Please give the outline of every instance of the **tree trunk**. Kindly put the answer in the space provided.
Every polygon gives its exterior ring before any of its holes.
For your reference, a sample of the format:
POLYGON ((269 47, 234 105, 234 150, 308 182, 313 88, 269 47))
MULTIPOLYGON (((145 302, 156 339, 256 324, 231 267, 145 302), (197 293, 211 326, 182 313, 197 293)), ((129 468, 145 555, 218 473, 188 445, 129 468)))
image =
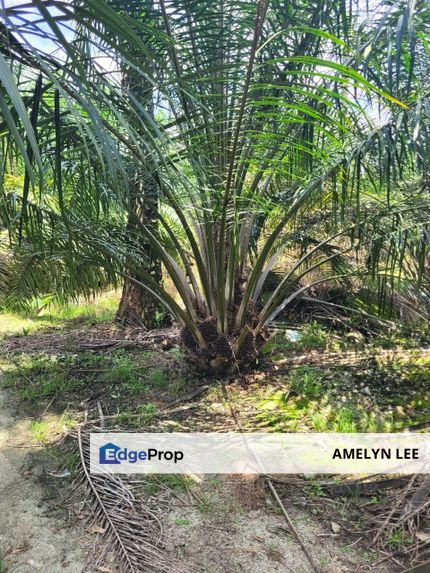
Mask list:
MULTIPOLYGON (((162 279, 161 264, 155 255, 151 246, 141 232, 142 226, 150 227, 152 234, 157 235, 158 229, 158 206, 159 194, 154 167, 150 161, 141 165, 136 165, 136 160, 131 157, 130 166, 130 191, 127 228, 129 236, 133 237, 138 250, 143 253, 142 267, 145 273, 149 273, 159 285, 162 279)), ((157 313, 161 308, 160 301, 136 281, 144 282, 138 272, 131 274, 131 279, 126 278, 123 286, 122 295, 116 317, 117 321, 125 325, 130 325, 148 328, 153 328, 158 325, 157 313)), ((124 66, 122 83, 125 95, 132 95, 152 118, 154 113, 153 88, 150 82, 132 67, 124 66)), ((143 3, 139 3, 137 8, 130 2, 127 11, 129 16, 137 19, 141 16, 144 7, 147 16, 154 11, 152 0, 147 0, 143 3)), ((130 97, 130 109, 133 110, 133 101, 130 97)), ((136 125, 136 130, 142 129, 140 125, 136 125)), ((130 121, 133 121, 133 114, 130 114, 130 121)), ((137 107, 137 114, 141 113, 137 107)))
MULTIPOLYGON (((138 239, 140 249, 143 249, 145 257, 144 266, 145 272, 150 274, 155 281, 160 284, 162 279, 161 264, 154 254, 150 245, 145 243, 140 230, 141 225, 150 226, 153 233, 157 231, 158 191, 156 182, 151 182, 147 175, 143 180, 135 182, 136 193, 131 197, 127 225, 128 233, 138 239), (145 180, 147 184, 145 189, 145 180)), ((160 301, 146 289, 135 281, 143 282, 137 271, 130 279, 125 279, 121 299, 117 313, 116 318, 122 325, 154 328, 158 325, 157 313, 160 309, 160 301)))

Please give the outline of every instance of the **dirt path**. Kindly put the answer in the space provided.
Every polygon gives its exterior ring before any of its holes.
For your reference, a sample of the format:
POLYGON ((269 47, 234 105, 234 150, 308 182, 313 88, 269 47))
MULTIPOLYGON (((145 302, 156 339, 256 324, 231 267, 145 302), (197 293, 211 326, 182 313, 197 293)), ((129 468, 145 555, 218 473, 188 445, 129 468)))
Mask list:
POLYGON ((29 446, 29 420, 19 413, 18 404, 9 392, 0 387, 0 573, 80 573, 89 571, 85 566, 85 556, 81 544, 81 537, 78 531, 71 529, 63 519, 45 502, 47 490, 35 481, 35 476, 29 475, 28 463, 32 456, 40 456, 41 448, 29 446))

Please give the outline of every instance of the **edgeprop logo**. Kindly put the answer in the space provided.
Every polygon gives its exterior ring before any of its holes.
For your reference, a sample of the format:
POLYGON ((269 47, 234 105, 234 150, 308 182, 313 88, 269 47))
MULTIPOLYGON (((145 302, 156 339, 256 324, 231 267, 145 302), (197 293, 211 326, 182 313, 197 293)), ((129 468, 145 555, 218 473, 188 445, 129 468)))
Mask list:
POLYGON ((120 464, 124 462, 133 464, 139 461, 171 461, 176 464, 184 458, 184 455, 182 451, 163 451, 153 448, 149 448, 146 450, 133 450, 126 447, 122 448, 112 443, 107 443, 99 448, 99 464, 120 464))

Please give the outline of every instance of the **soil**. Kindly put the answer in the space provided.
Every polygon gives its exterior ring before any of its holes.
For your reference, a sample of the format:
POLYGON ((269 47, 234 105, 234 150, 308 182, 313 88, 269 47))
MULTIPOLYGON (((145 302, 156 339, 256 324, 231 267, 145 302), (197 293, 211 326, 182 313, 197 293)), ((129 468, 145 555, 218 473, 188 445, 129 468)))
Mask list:
MULTIPOLYGON (((20 401, 8 389, 0 388, 0 573, 26 573, 41 571, 45 573, 88 573, 86 548, 92 549, 95 537, 75 524, 71 528, 67 510, 60 511, 58 505, 59 491, 63 491, 66 480, 50 475, 50 470, 58 470, 47 449, 34 445, 29 429, 31 421, 41 415, 46 422, 54 413, 58 417, 68 406, 80 417, 85 412, 89 419, 98 417, 98 401, 102 404, 105 416, 128 411, 142 404, 153 404, 160 410, 178 406, 176 414, 167 411, 149 419, 125 417, 121 424, 137 423, 127 427, 129 431, 142 429, 142 423, 148 431, 234 431, 236 426, 230 410, 226 407, 222 393, 209 385, 206 393, 198 394, 198 402, 182 398, 197 391, 201 382, 192 376, 184 376, 185 386, 170 396, 171 389, 157 386, 140 394, 131 393, 116 383, 109 384, 97 373, 112 367, 108 354, 115 347, 126 348, 127 356, 137 360, 139 374, 157 365, 177 374, 180 364, 175 356, 153 347, 155 341, 174 336, 172 329, 139 335, 132 331, 119 331, 109 324, 74 331, 10 338, 2 343, 2 349, 16 357, 21 353, 77 353, 90 350, 107 358, 102 365, 77 364, 84 382, 77 390, 63 390, 52 396, 35 396, 31 405, 28 400, 20 401), (152 355, 145 358, 142 349, 152 348, 152 355)), ((279 572, 312 573, 310 564, 264 485, 260 481, 207 477, 200 484, 197 498, 187 498, 178 504, 178 494, 169 499, 161 518, 171 554, 179 558, 190 573, 275 573, 279 572)), ((350 533, 349 525, 327 512, 314 513, 313 506, 319 501, 305 496, 300 505, 286 495, 283 499, 296 527, 322 573, 393 573, 396 569, 379 554, 364 549, 350 533)), ((249 394, 253 383, 261 388, 272 379, 263 372, 236 382, 234 388, 244 426, 248 430, 247 420, 254 421, 251 426, 255 428, 257 398, 249 403, 240 399, 249 394)), ((73 367, 68 363, 63 372, 66 379, 73 367)), ((33 384, 36 389, 41 373, 35 372, 33 384)), ((155 507, 162 507, 155 495, 155 507)), ((327 358, 327 353, 319 353, 320 358, 327 358)), ((393 376, 393 389, 397 378, 393 376)))
MULTIPOLYGON (((247 511, 249 487, 244 487, 242 500, 238 496, 237 482, 234 487, 235 495, 231 495, 231 480, 227 475, 218 480, 206 478, 201 486, 209 503, 206 507, 177 506, 168 514, 165 532, 177 556, 182 559, 193 573, 313 573, 312 567, 289 529, 283 516, 277 514, 277 506, 270 498, 266 498, 265 507, 255 510, 247 511)), ((354 572, 393 573, 393 565, 375 564, 376 555, 353 546, 353 542, 333 533, 331 521, 321 522, 307 512, 288 506, 290 517, 321 573, 350 573, 354 572)))
POLYGON ((55 486, 44 479, 44 475, 52 463, 50 456, 42 449, 30 445, 31 440, 28 434, 28 420, 20 414, 18 403, 8 391, 0 388, 0 571, 7 573, 81 573, 90 571, 85 565, 87 559, 83 547, 83 533, 77 528, 71 528, 64 518, 58 516, 58 508, 49 503, 49 498, 56 498, 55 486))

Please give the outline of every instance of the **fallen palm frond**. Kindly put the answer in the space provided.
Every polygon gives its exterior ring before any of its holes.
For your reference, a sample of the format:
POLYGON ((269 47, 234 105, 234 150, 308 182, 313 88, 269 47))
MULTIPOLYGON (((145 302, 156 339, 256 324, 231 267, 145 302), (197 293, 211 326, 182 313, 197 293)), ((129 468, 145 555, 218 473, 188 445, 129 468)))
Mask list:
POLYGON ((400 519, 408 518, 420 510, 423 506, 428 504, 429 500, 430 490, 430 478, 427 476, 421 484, 419 485, 410 499, 406 504, 403 509, 400 519))
POLYGON ((375 517, 376 533, 373 540, 385 551, 394 551, 399 555, 406 555, 410 565, 419 563, 429 554, 430 532, 429 533, 430 516, 429 477, 420 479, 419 475, 413 475, 405 489, 399 493, 395 490, 396 499, 388 496, 380 507, 380 514, 378 518, 375 517))
POLYGON ((179 339, 179 330, 174 328, 167 328, 156 331, 140 331, 136 329, 121 328, 111 324, 99 324, 90 328, 78 329, 63 333, 57 331, 50 333, 43 333, 39 332, 25 337, 15 337, 1 341, 1 352, 6 353, 61 352, 65 351, 76 352, 88 350, 100 350, 116 348, 141 348, 152 347, 162 342, 165 348, 167 343, 172 343, 179 339))
POLYGON ((155 512, 148 508, 141 496, 135 494, 132 488, 117 475, 109 474, 96 475, 89 472, 89 431, 82 432, 79 426, 76 435, 81 464, 81 470, 73 485, 74 495, 79 498, 87 521, 92 531, 101 535, 100 549, 95 557, 95 567, 101 567, 109 556, 115 554, 115 559, 109 566, 119 573, 139 573, 148 572, 171 573, 184 573, 185 569, 172 557, 168 555, 163 540, 162 526, 155 512))

